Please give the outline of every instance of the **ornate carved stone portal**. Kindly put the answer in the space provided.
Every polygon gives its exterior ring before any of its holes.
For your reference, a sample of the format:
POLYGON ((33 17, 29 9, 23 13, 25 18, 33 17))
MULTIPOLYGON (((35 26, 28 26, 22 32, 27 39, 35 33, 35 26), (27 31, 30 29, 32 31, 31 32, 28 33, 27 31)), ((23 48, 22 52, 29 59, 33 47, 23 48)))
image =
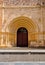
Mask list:
POLYGON ((23 46, 23 42, 27 42, 25 44, 27 43, 27 47, 44 47, 45 49, 45 0, 0 0, 0 47, 17 47, 18 45, 17 44, 17 40, 19 42, 20 39, 19 39, 19 35, 21 39, 22 38, 20 42, 21 42, 23 46), (22 28, 28 31, 28 35, 26 32, 26 34, 22 32, 21 31, 18 35, 17 33, 18 29, 19 29, 22 28), (25 41, 26 39, 27 41, 28 42, 25 41), (18 38, 19 40, 16 39, 18 38))

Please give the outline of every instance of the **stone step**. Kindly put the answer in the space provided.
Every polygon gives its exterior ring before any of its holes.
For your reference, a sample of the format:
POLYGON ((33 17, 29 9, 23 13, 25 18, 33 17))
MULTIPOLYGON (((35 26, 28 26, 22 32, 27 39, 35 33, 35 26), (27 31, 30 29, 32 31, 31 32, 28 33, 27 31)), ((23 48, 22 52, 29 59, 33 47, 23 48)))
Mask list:
POLYGON ((28 53, 39 54, 45 54, 45 49, 27 49, 29 48, 25 49, 26 48, 22 49, 24 48, 20 49, 22 48, 18 49, 19 48, 15 49, 10 49, 6 48, 8 49, 0 49, 0 53, 28 53))

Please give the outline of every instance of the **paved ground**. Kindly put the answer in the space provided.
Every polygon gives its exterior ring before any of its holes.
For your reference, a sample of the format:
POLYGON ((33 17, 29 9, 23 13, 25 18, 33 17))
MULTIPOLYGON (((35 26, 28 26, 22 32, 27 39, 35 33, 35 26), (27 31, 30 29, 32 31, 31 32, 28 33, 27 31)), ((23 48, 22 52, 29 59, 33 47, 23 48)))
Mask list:
MULTIPOLYGON (((45 61, 45 54, 33 54, 27 53, 29 54, 0 54, 0 62, 11 62, 14 61, 12 62, 17 61, 45 61)), ((21 50, 23 50, 21 49, 26 50, 31 48, 5 48, 9 50, 10 49, 15 50, 13 49, 18 50, 16 49, 21 50)), ((2 49, 3 49, 3 48, 2 47, 2 49)))
POLYGON ((12 62, 17 61, 45 61, 45 54, 0 54, 0 63, 1 61, 4 62, 11 62, 14 61, 12 62))

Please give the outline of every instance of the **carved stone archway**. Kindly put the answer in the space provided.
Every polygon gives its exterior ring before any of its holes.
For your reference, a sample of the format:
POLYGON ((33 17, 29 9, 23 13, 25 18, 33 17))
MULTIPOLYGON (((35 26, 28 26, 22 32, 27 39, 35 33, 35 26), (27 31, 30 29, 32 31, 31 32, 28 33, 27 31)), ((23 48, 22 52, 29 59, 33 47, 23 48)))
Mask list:
POLYGON ((22 27, 27 29, 28 31, 28 47, 30 45, 30 41, 38 39, 36 38, 38 37, 34 34, 32 33, 35 33, 37 29, 36 25, 30 18, 23 16, 19 16, 21 17, 18 17, 12 20, 8 26, 9 32, 14 33, 15 33, 15 46, 17 46, 17 30, 22 27))

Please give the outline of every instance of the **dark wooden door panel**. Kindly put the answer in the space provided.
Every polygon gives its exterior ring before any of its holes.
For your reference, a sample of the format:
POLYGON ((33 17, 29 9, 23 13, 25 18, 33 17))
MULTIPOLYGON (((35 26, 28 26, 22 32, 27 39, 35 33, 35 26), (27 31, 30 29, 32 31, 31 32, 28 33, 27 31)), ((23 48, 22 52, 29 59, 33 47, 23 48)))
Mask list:
POLYGON ((28 46, 28 40, 27 33, 23 33, 23 46, 28 46))
POLYGON ((22 33, 18 33, 17 43, 19 43, 16 45, 21 46, 22 42, 22 33))
POLYGON ((20 47, 27 47, 28 45, 28 32, 25 30, 24 32, 23 29, 22 29, 18 31, 17 36, 17 46, 20 47))

